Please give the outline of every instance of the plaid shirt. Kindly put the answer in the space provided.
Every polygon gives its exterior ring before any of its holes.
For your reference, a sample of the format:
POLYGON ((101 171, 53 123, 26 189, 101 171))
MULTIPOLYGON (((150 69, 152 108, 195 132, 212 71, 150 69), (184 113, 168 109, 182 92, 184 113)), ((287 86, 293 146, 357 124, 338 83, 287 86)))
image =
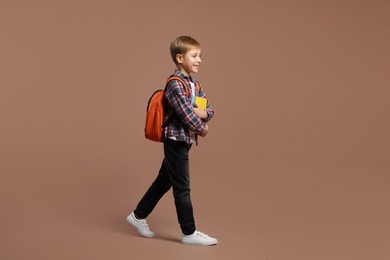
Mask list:
MULTIPOLYGON (((214 111, 211 107, 210 102, 208 102, 206 110, 208 117, 202 120, 196 115, 191 105, 189 97, 193 95, 190 82, 195 83, 196 82, 194 78, 185 76, 181 71, 175 69, 174 75, 182 78, 187 84, 189 95, 187 97, 185 88, 180 81, 176 80, 170 81, 165 90, 165 96, 169 108, 165 120, 168 120, 164 132, 165 137, 179 141, 184 141, 190 144, 194 142, 194 139, 190 132, 204 132, 206 124, 214 115, 214 111)), ((201 87, 199 93, 195 87, 195 95, 200 97, 207 98, 201 87)))

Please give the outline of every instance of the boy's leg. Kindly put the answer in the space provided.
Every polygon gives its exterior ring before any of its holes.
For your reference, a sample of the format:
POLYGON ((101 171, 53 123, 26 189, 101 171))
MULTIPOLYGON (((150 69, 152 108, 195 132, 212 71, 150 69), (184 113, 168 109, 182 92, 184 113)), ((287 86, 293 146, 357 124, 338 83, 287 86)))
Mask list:
POLYGON ((166 162, 167 171, 173 191, 178 220, 183 233, 183 234, 188 235, 193 234, 196 230, 191 199, 190 196, 190 188, 189 165, 189 151, 192 146, 184 142, 174 141, 169 139, 164 142, 165 163, 166 162))
POLYGON ((146 219, 153 210, 159 201, 165 193, 169 190, 171 186, 169 177, 167 173, 166 160, 164 159, 161 166, 159 173, 157 177, 145 194, 138 204, 134 211, 135 217, 142 219, 146 219))

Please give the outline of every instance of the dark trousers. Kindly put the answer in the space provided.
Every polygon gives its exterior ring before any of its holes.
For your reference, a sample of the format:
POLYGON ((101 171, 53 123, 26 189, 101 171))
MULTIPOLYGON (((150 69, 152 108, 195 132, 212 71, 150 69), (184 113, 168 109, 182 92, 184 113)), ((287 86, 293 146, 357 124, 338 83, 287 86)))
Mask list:
POLYGON ((167 139, 164 143, 164 159, 158 175, 157 177, 138 204, 134 213, 139 218, 144 219, 151 213, 164 194, 172 187, 178 220, 183 234, 188 235, 192 234, 196 230, 190 193, 189 160, 189 152, 192 145, 183 142, 167 139))

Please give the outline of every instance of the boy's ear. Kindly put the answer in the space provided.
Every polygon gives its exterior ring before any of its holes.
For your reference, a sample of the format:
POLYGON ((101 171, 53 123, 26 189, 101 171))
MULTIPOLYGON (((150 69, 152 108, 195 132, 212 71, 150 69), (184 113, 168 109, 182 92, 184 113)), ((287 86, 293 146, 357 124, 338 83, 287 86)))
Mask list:
POLYGON ((183 61, 183 55, 182 54, 178 54, 177 53, 176 58, 177 63, 181 64, 183 61))

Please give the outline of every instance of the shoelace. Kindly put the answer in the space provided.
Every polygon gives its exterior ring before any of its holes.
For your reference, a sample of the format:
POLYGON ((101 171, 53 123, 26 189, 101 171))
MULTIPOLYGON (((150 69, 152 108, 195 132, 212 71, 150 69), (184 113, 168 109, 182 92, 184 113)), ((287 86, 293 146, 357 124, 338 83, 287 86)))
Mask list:
POLYGON ((208 235, 199 231, 196 231, 196 233, 199 237, 200 236, 204 238, 207 238, 208 236, 208 235))
POLYGON ((141 221, 141 222, 145 228, 149 229, 149 227, 145 219, 144 219, 142 220, 141 221))

